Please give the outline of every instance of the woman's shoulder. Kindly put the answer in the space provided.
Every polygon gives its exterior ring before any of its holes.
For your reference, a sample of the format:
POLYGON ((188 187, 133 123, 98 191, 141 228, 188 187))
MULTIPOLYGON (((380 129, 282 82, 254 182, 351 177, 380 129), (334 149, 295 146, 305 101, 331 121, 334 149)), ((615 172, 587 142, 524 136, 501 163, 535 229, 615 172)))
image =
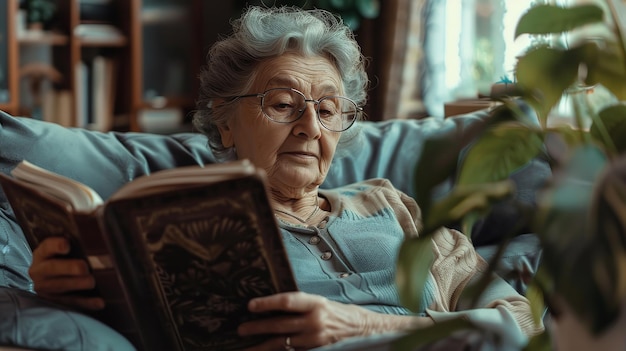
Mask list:
POLYGON ((370 192, 385 191, 391 191, 396 192, 400 191, 396 189, 391 182, 391 181, 385 178, 373 178, 349 184, 329 190, 330 191, 347 194, 366 193, 370 192))
POLYGON ((382 202, 393 204, 406 204, 414 201, 410 197, 394 187, 392 183, 388 179, 380 178, 373 178, 331 189, 326 189, 320 190, 320 193, 327 198, 333 198, 342 202, 378 203, 380 200, 387 199, 382 202))
POLYGON ((379 178, 375 178, 354 183, 337 188, 326 190, 320 190, 320 194, 325 197, 331 202, 331 206, 335 208, 340 212, 347 210, 365 217, 384 213, 394 213, 393 217, 398 221, 403 228, 407 237, 417 236, 417 232, 421 227, 421 212, 415 201, 410 197, 394 187, 389 179, 379 178))
POLYGON ((319 193, 330 201, 341 203, 344 205, 349 203, 369 206, 383 205, 379 202, 385 198, 384 204, 391 200, 395 203, 402 195, 391 183, 388 179, 377 178, 356 182, 339 187, 330 189, 320 189, 319 193))

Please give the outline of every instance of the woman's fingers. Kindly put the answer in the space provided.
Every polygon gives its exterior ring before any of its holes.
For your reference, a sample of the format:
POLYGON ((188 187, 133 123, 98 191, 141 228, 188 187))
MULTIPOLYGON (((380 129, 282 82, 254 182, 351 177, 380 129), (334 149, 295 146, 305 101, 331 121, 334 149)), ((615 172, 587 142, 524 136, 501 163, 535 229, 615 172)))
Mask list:
POLYGON ((309 294, 301 292, 286 292, 253 299, 248 303, 248 308, 251 312, 258 313, 274 311, 280 311, 296 313, 305 313, 316 309, 327 302, 327 299, 321 296, 309 294))
POLYGON ((291 344, 295 350, 302 350, 316 347, 337 341, 337 335, 345 335, 346 329, 336 333, 337 329, 349 328, 335 317, 334 312, 349 307, 342 304, 331 303, 328 299, 317 295, 313 295, 300 292, 292 292, 290 293, 283 293, 251 300, 249 306, 250 311, 258 313, 275 312, 273 316, 240 324, 238 331, 241 336, 258 335, 273 335, 277 337, 271 337, 264 342, 249 349, 251 351, 275 350, 278 342, 284 348, 287 335, 291 344))
POLYGON ((33 252, 33 261, 29 269, 29 274, 33 282, 34 290, 41 296, 51 301, 81 309, 92 310, 102 309, 104 305, 104 300, 96 296, 92 296, 91 290, 95 288, 95 280, 91 273, 87 262, 83 260, 64 257, 70 252, 70 246, 68 240, 62 237, 51 237, 42 241, 33 252))
POLYGON ((35 263, 29 268, 29 273, 33 279, 37 278, 64 277, 82 276, 90 274, 89 268, 87 264, 84 260, 76 259, 55 258, 35 263))
POLYGON ((36 262, 46 260, 58 256, 67 255, 70 251, 70 246, 69 242, 66 238, 62 237, 49 237, 41 242, 33 252, 33 262, 36 262))
POLYGON ((43 240, 33 252, 33 262, 28 270, 35 286, 35 290, 39 292, 56 293, 62 293, 75 290, 93 289, 95 283, 92 277, 87 263, 83 260, 77 259, 63 258, 63 255, 68 253, 70 248, 69 243, 65 238, 59 237, 52 237, 43 240))
MULTIPOLYGON (((92 290, 95 286, 95 278, 87 272, 70 276, 68 275, 65 276, 51 275, 45 272, 37 273, 31 273, 31 277, 33 278, 34 289, 39 293, 43 292, 51 294, 57 294, 83 290, 92 290)), ((79 265, 82 262, 78 262, 79 265)))
POLYGON ((70 306, 80 309, 93 311, 102 309, 105 307, 105 303, 103 299, 98 297, 84 297, 73 295, 58 295, 42 293, 37 295, 39 295, 49 300, 63 305, 70 306))
POLYGON ((245 336, 250 335, 275 334, 294 334, 307 328, 307 320, 305 315, 289 314, 291 315, 279 315, 267 318, 264 318, 247 322, 240 325, 238 331, 239 335, 245 336))

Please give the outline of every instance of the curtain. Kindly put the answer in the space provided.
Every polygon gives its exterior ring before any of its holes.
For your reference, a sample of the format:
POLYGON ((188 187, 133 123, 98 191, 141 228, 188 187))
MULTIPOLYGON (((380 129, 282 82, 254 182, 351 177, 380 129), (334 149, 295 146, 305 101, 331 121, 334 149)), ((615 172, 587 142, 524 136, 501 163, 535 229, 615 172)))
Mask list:
POLYGON ((383 0, 381 4, 381 12, 378 18, 364 21, 356 33, 364 55, 368 58, 367 71, 371 82, 368 103, 365 107, 367 119, 372 120, 383 120, 395 118, 415 118, 424 116, 425 112, 420 95, 419 69, 420 61, 423 56, 423 33, 421 27, 422 9, 427 0, 383 0))

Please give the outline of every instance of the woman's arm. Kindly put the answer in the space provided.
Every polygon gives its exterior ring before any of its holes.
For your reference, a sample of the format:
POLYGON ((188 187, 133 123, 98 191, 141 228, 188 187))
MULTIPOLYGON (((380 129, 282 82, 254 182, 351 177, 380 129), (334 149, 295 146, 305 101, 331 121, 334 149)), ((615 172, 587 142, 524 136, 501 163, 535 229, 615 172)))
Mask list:
POLYGON ((525 335, 534 335, 540 333, 544 328, 542 323, 537 324, 532 317, 529 301, 501 278, 493 274, 489 285, 481 295, 474 306, 469 306, 470 298, 464 296, 467 287, 482 278, 482 273, 487 271, 488 265, 486 261, 476 253, 475 249, 465 235, 455 230, 443 228, 433 236, 433 246, 435 257, 431 271, 439 293, 438 299, 430 308, 431 312, 446 312, 445 317, 438 313, 429 313, 436 320, 447 319, 462 314, 470 318, 474 314, 479 315, 483 318, 489 314, 497 314, 496 308, 500 306, 510 312, 525 335), (490 312, 483 311, 491 308, 490 312))
POLYGON ((267 334, 276 336, 270 338, 266 341, 246 350, 251 351, 277 350, 285 346, 285 337, 289 336, 291 345, 297 349, 307 349, 335 343, 346 338, 393 332, 399 332, 428 327, 434 323, 432 319, 428 317, 390 315, 374 312, 358 306, 331 301, 321 296, 298 292, 290 292, 252 299, 249 304, 249 310, 254 313, 274 312, 283 311, 284 315, 244 323, 239 328, 239 334, 243 336, 267 334))

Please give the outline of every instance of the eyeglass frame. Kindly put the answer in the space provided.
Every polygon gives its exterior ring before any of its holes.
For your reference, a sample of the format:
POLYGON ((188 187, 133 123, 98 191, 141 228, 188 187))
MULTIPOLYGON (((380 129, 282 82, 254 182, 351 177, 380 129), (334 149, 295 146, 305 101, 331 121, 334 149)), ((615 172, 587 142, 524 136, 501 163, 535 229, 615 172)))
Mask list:
POLYGON ((297 89, 285 87, 281 87, 275 88, 268 89, 262 93, 258 93, 235 96, 226 97, 229 103, 242 98, 254 97, 261 98, 261 111, 266 118, 273 122, 281 124, 287 124, 295 122, 302 118, 306 110, 306 108, 300 110, 299 115, 293 120, 285 122, 275 120, 266 113, 263 108, 264 106, 264 99, 269 91, 278 90, 282 90, 291 91, 296 93, 303 97, 305 103, 310 102, 314 103, 317 118, 321 125, 326 129, 333 132, 343 132, 353 126, 356 121, 363 112, 363 108, 359 106, 356 102, 349 98, 344 96, 338 96, 334 95, 324 96, 317 100, 313 99, 307 99, 305 95, 297 89), (333 130, 325 125, 320 116, 320 105, 321 101, 331 98, 340 98, 350 101, 355 107, 355 117, 347 127, 341 130, 333 130))

